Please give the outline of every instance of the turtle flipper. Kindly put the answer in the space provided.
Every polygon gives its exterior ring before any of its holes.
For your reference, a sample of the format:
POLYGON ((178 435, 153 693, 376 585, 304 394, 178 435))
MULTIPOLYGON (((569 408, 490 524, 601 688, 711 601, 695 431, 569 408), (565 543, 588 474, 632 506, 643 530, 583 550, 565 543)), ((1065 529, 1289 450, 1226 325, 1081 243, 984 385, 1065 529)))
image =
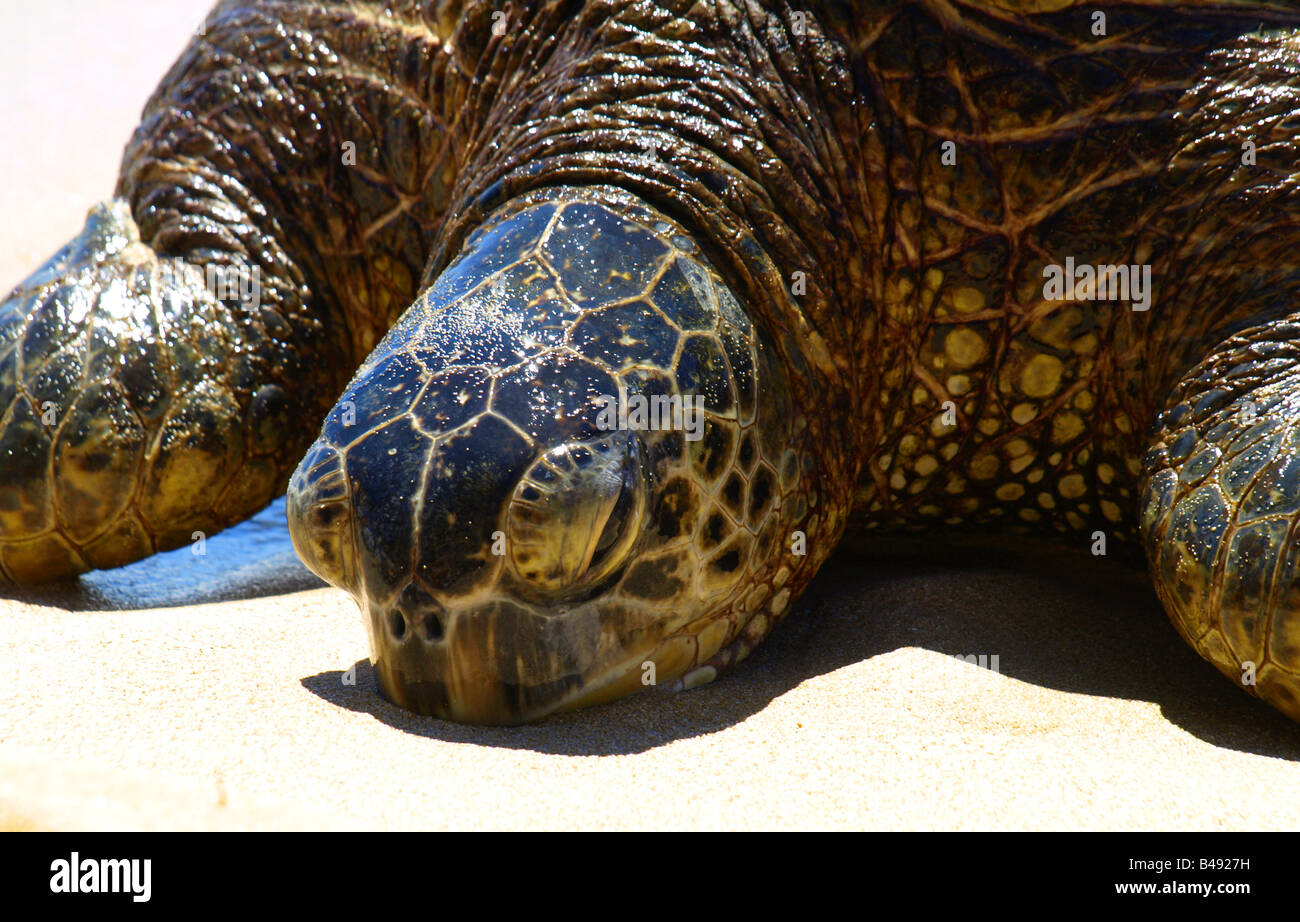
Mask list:
POLYGON ((1140 524, 1156 590, 1180 635, 1230 679, 1292 717, 1300 720, 1300 324, 1291 319, 1249 329, 1220 344, 1210 357, 1184 376, 1156 420, 1152 446, 1146 457, 1140 524))
POLYGON ((235 523, 256 511, 279 491, 349 374, 411 299, 450 186, 456 177, 443 107, 460 72, 440 50, 451 40, 456 18, 447 9, 375 13, 349 4, 294 4, 233 0, 219 4, 155 91, 123 156, 115 199, 92 212, 83 233, 0 304, 0 580, 41 581, 126 563, 235 523))
POLYGON ((93 208, 81 233, 0 303, 0 578, 20 582, 59 579, 90 569, 117 566, 217 531, 257 511, 280 491, 305 442, 289 424, 305 378, 288 343, 278 343, 271 329, 280 292, 260 291, 260 273, 235 259, 203 264, 160 255, 142 240, 126 202, 115 200, 93 208))

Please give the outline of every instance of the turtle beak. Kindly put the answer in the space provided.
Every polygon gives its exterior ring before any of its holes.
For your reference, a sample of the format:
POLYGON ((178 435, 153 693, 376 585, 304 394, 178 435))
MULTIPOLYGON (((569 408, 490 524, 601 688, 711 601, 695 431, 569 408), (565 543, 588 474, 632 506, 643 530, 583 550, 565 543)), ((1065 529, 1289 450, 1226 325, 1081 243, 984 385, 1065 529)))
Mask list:
POLYGON ((475 724, 516 724, 535 720, 557 711, 607 700, 634 691, 640 685, 640 656, 611 642, 607 614, 599 602, 587 603, 562 612, 545 612, 505 599, 457 609, 448 609, 413 583, 405 588, 392 607, 368 606, 376 676, 380 692, 397 706, 441 718, 475 724))

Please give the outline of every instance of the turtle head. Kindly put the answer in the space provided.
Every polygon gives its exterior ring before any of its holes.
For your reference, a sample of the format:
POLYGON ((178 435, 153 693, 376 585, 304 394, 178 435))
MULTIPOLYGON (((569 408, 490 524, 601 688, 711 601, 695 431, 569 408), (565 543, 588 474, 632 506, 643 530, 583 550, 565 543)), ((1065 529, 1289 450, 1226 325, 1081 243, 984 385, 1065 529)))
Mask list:
POLYGON ((385 697, 412 710, 467 722, 515 723, 655 685, 710 676, 710 661, 746 629, 761 635, 790 598, 787 529, 802 506, 800 459, 790 447, 795 422, 784 377, 730 291, 675 227, 651 216, 578 197, 510 210, 482 228, 365 361, 290 482, 288 507, 293 538, 301 557, 318 575, 352 593, 367 616, 378 683, 385 697))

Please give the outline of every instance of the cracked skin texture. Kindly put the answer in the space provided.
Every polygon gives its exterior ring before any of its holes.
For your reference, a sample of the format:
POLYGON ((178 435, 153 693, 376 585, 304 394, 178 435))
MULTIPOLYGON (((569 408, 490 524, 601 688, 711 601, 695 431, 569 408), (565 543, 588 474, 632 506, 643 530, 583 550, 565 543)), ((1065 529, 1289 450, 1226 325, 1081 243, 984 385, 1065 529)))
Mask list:
POLYGON ((1300 347, 1295 305, 1300 12, 1285 2, 994 0, 788 4, 769 2, 335 3, 224 1, 148 101, 112 199, 93 210, 82 233, 0 304, 0 577, 27 583, 125 563, 235 523, 288 486, 291 532, 305 562, 356 598, 368 621, 380 692, 407 708, 469 722, 517 722, 656 685, 691 688, 737 663, 778 623, 842 535, 924 533, 934 541, 991 531, 1090 547, 1102 531, 1114 556, 1147 557, 1154 586, 1180 633, 1234 682, 1300 720, 1300 347), (1150 266, 1149 310, 1121 300, 1048 299, 1044 268, 1074 264, 1150 266), (702 429, 601 426, 602 396, 701 400, 702 429), (212 273, 257 282, 253 299, 212 285, 212 273))

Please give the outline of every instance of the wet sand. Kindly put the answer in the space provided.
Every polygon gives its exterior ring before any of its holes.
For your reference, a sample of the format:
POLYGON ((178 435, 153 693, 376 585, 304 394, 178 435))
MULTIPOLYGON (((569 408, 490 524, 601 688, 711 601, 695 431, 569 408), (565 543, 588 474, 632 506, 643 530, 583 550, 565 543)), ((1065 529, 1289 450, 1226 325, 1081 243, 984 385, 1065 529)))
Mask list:
MULTIPOLYGON (((1181 643, 1146 586, 1117 566, 1074 561, 1045 571, 980 554, 943 562, 844 555, 833 561, 780 629, 736 672, 689 694, 652 693, 513 730, 472 728, 419 717, 388 705, 373 689, 365 631, 353 601, 307 574, 293 555, 278 506, 255 521, 210 539, 202 558, 184 550, 61 586, 0 591, 0 829, 465 828, 1300 829, 1300 728, 1237 690, 1181 643), (996 656, 998 672, 959 660, 961 654, 996 656)), ((0 9, 0 34, 15 36, 0 61, 0 115, 9 167, 0 188, 0 286, 7 290, 78 230, 89 205, 111 193, 119 156, 140 108, 208 4, 135 0, 130 5, 70 3, 39 10, 0 9)))

